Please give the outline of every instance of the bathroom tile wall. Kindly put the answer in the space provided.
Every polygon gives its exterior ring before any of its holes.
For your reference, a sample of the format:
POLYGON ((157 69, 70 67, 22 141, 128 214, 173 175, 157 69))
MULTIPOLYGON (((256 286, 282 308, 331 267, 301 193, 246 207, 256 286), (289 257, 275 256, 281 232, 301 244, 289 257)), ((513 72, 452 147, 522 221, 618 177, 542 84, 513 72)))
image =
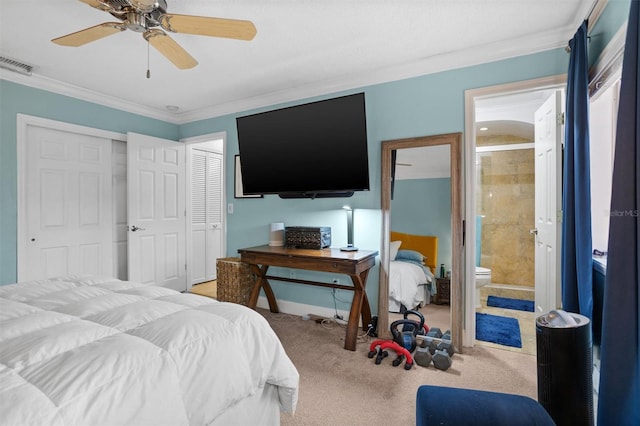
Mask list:
MULTIPOLYGON (((520 149, 518 150, 497 151, 477 153, 477 179, 476 213, 483 216, 480 265, 492 269, 492 283, 534 287, 534 237, 529 231, 534 225, 534 204, 535 198, 534 175, 534 149, 520 149)), ((498 145, 532 142, 530 140, 508 135, 478 138, 477 146, 498 145)))

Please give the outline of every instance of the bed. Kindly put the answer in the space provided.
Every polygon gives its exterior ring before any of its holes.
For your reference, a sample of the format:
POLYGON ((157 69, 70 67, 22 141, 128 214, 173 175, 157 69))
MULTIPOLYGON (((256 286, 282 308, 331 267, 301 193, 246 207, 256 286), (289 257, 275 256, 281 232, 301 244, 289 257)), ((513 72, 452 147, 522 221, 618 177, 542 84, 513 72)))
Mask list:
POLYGON ((107 278, 85 276, 25 282, 0 287, 0 425, 183 425, 280 424, 280 412, 294 412, 297 400, 299 375, 269 324, 259 313, 240 305, 224 303, 200 295, 180 293, 166 288, 107 278))
POLYGON ((389 312, 401 312, 405 309, 411 309, 420 307, 430 303, 431 297, 436 294, 435 278, 433 274, 437 264, 437 252, 438 238, 434 236, 427 236, 410 234, 391 231, 390 238, 391 244, 389 274, 389 312))

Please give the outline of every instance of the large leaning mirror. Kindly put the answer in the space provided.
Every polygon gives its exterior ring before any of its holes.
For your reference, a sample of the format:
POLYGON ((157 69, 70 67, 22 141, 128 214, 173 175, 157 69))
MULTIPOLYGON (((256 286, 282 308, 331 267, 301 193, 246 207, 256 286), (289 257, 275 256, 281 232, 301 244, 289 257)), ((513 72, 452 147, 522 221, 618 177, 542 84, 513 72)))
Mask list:
MULTIPOLYGON (((378 314, 378 330, 380 335, 388 338, 390 334, 389 327, 393 320, 404 317, 405 309, 429 312, 429 305, 433 304, 432 314, 424 315, 427 326, 451 330, 452 341, 457 348, 462 349, 463 295, 463 240, 461 168, 461 133, 448 134, 384 141, 382 145, 382 235, 378 314), (406 262, 425 271, 426 280, 422 280, 422 274, 412 274, 411 270, 405 272, 406 262), (396 179, 406 176, 407 183, 396 179), (420 275, 416 282, 410 275, 420 275), (437 324, 431 323, 430 316, 437 324)), ((407 319, 418 319, 412 314, 408 314, 407 319)))

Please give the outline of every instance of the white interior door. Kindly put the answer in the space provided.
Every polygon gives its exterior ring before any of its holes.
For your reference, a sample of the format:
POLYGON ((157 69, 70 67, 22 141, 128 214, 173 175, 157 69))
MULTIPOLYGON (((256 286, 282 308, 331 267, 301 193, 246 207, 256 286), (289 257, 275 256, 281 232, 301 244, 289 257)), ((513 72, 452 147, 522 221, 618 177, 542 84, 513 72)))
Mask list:
POLYGON ((40 279, 73 274, 87 274, 112 275, 111 140, 104 138, 31 125, 26 126, 26 153, 24 185, 21 191, 25 201, 19 216, 24 217, 25 227, 21 226, 18 261, 18 281, 40 279))
POLYGON ((191 285, 216 279, 216 260, 222 255, 223 237, 223 196, 222 173, 223 155, 192 148, 191 153, 191 255, 190 261, 191 269, 191 285))
POLYGON ((186 291, 186 254, 185 167, 185 146, 181 143, 133 133, 127 133, 127 187, 128 197, 127 201, 129 230, 128 235, 128 260, 129 280, 169 287, 179 291, 186 291))
POLYGON ((560 294, 559 262, 561 240, 558 226, 561 219, 561 188, 562 132, 561 93, 557 91, 547 99, 535 114, 535 227, 532 231, 535 235, 535 302, 537 311, 541 313, 547 312, 558 307, 561 299, 560 294))

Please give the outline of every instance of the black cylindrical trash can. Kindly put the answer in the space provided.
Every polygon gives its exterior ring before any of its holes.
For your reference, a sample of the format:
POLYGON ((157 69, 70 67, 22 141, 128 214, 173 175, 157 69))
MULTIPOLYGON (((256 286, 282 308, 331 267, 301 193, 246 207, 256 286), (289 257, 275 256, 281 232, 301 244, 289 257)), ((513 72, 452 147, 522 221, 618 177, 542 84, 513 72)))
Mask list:
POLYGON ((558 426, 569 425, 585 425, 590 426, 594 424, 592 361, 592 337, 590 320, 584 316, 559 310, 553 310, 536 319, 537 364, 538 384, 538 401, 547 411, 558 426))

